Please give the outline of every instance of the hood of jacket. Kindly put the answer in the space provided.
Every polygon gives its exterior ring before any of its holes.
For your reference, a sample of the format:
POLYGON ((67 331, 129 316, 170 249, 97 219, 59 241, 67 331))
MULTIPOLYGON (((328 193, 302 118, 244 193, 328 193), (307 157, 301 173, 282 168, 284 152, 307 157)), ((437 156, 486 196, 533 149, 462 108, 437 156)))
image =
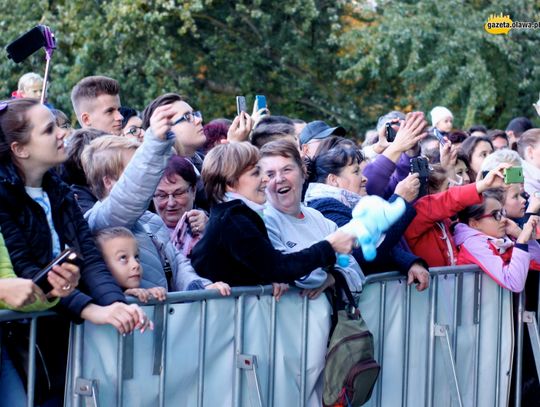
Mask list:
POLYGON ((483 233, 462 223, 458 223, 455 227, 454 232, 454 241, 457 247, 458 246, 464 243, 468 239, 474 236, 483 235, 483 233))

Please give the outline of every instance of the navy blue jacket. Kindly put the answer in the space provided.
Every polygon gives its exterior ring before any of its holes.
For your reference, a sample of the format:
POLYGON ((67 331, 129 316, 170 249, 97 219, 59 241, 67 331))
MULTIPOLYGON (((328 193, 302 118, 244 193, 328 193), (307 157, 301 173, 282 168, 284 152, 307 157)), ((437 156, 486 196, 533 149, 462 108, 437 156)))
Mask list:
MULTIPOLYGON (((415 216, 416 212, 413 206, 407 203, 405 213, 386 233, 385 239, 377 249, 377 257, 372 261, 368 263, 365 259, 361 248, 354 249, 352 254, 360 265, 364 274, 369 275, 377 272, 392 271, 399 271, 405 275, 412 265, 417 262, 423 265, 427 268, 425 261, 402 247, 400 241, 405 230, 415 216)), ((308 201, 307 205, 319 211, 327 218, 335 222, 340 227, 349 222, 352 218, 352 208, 333 198, 321 198, 308 201)), ((393 201, 396 197, 392 196, 389 201, 393 201)))
MULTIPOLYGON (((70 188, 52 172, 48 171, 43 178, 43 188, 47 193, 51 202, 53 223, 60 240, 61 248, 66 245, 75 249, 82 256, 81 277, 78 289, 67 297, 61 299, 57 311, 66 312, 72 320, 80 321, 80 313, 90 302, 100 305, 109 305, 115 302, 126 302, 122 291, 107 268, 95 244, 90 231, 70 188)), ((19 277, 31 278, 52 260, 52 238, 44 210, 26 193, 24 185, 13 164, 0 163, 0 227, 13 264, 14 270, 19 277)))

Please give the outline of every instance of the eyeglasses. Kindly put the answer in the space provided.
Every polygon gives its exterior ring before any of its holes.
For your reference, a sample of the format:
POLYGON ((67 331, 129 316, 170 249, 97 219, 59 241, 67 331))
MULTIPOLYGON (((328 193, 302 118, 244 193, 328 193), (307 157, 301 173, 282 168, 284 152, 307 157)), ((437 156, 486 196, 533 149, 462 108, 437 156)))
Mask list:
POLYGON ((141 134, 143 128, 142 127, 132 126, 123 134, 126 136, 139 137, 141 134))
POLYGON ((191 123, 197 118, 202 119, 202 113, 199 111, 190 111, 192 112, 188 112, 183 115, 178 119, 172 123, 172 127, 184 121, 191 123))
POLYGON ((183 197, 189 192, 191 188, 187 188, 189 189, 180 190, 182 189, 177 190, 172 193, 165 193, 161 192, 157 193, 153 196, 157 201, 162 202, 168 201, 171 197, 175 200, 179 199, 183 197))
POLYGON ((485 214, 477 218, 478 220, 491 217, 495 219, 497 221, 501 221, 502 218, 507 216, 507 213, 505 209, 501 209, 499 210, 495 210, 488 214, 485 214))

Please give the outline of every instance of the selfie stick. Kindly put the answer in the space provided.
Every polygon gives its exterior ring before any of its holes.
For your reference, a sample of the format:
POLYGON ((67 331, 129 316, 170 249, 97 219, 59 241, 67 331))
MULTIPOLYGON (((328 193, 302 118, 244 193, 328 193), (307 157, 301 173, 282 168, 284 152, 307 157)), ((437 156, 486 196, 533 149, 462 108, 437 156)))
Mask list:
POLYGON ((50 62, 53 53, 56 48, 56 43, 54 35, 48 26, 44 26, 44 34, 46 42, 45 46, 46 62, 45 72, 41 97, 41 104, 44 104, 45 96, 49 73, 50 62))

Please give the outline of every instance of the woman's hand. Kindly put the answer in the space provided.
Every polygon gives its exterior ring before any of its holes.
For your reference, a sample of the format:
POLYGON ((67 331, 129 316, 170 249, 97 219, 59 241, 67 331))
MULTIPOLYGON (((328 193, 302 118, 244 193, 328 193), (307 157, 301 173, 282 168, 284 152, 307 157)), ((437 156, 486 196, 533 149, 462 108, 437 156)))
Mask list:
POLYGON ((167 133, 171 130, 171 120, 175 113, 173 109, 171 104, 158 106, 153 113, 150 119, 150 126, 155 137, 156 137, 164 141, 167 137, 167 133))
POLYGON ((347 233, 343 232, 342 230, 338 229, 333 233, 329 235, 325 238, 332 246, 333 250, 338 253, 345 254, 349 254, 352 250, 356 241, 356 237, 347 233))
POLYGON ((12 308, 20 308, 33 303, 38 300, 42 302, 46 302, 46 297, 40 288, 29 279, 19 278, 6 278, 4 279, 0 279, 0 300, 4 302, 12 308))
POLYGON ((325 281, 320 287, 316 288, 308 289, 304 289, 301 291, 300 296, 306 296, 310 299, 316 299, 329 287, 333 286, 335 283, 335 279, 332 274, 328 273, 325 281))
POLYGON ((247 141, 250 133, 253 127, 253 121, 251 117, 245 112, 241 112, 233 121, 228 130, 227 135, 227 142, 240 142, 247 141))
POLYGON ((540 225, 540 217, 536 215, 532 215, 525 224, 522 231, 517 238, 516 243, 526 244, 532 239, 537 239, 536 232, 538 225, 540 225))
POLYGON ((505 218, 505 235, 515 238, 513 239, 517 239, 522 232, 522 230, 518 225, 517 223, 512 220, 508 218, 505 218))
POLYGON ((410 203, 414 201, 417 197, 419 192, 420 185, 419 174, 417 173, 411 173, 404 179, 397 184, 394 192, 405 200, 410 203))
POLYGON ((217 283, 213 283, 206 286, 205 287, 206 290, 214 289, 218 290, 221 295, 224 296, 229 296, 231 293, 231 288, 227 283, 221 282, 215 282, 217 283))
POLYGON ((430 279, 429 271, 427 270, 421 265, 417 263, 413 263, 408 272, 407 284, 410 285, 416 281, 416 289, 420 292, 424 290, 429 287, 430 279))
POLYGON ((274 295, 276 301, 280 301, 279 300, 283 294, 289 290, 289 284, 283 283, 272 283, 273 289, 273 297, 274 295))
POLYGON ((194 236, 203 234, 205 230, 206 225, 208 222, 208 217, 204 211, 194 209, 187 212, 187 219, 189 223, 192 233, 194 236))
POLYGON ((48 298, 57 297, 66 297, 72 293, 78 285, 80 277, 80 271, 78 266, 66 262, 59 265, 55 265, 47 275, 47 279, 53 288, 47 295, 48 298))
POLYGON ((540 213, 540 196, 536 196, 534 194, 530 196, 528 205, 527 209, 527 213, 538 214, 540 213))
POLYGON ((86 305, 81 314, 82 318, 98 325, 103 325, 108 324, 112 325, 122 334, 130 333, 135 329, 140 329, 141 334, 148 328, 153 331, 153 323, 147 318, 145 313, 138 305, 134 304, 129 305, 117 302, 107 306, 101 306, 93 304, 86 305))
POLYGON ((512 167, 512 164, 508 163, 503 163, 498 166, 490 171, 488 173, 482 180, 476 180, 476 186, 477 192, 480 194, 489 188, 493 188, 500 187, 504 185, 504 175, 503 173, 506 168, 512 167))

